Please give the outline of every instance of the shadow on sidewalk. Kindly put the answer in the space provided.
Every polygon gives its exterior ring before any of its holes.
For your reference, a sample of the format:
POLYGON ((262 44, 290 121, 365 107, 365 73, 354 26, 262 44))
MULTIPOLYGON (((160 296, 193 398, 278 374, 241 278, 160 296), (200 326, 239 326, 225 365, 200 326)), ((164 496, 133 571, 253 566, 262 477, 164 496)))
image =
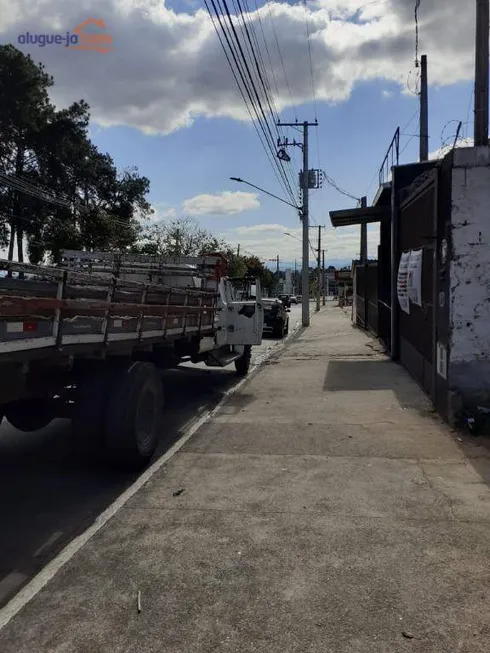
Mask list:
POLYGON ((430 402, 414 383, 407 371, 389 359, 365 360, 336 360, 335 358, 328 363, 323 389, 327 392, 341 392, 345 391, 358 392, 381 391, 393 391, 399 403, 402 408, 413 408, 425 415, 435 415, 435 411, 430 402))
POLYGON ((483 484, 490 486, 490 438, 483 435, 476 436, 467 431, 458 431, 451 429, 449 425, 442 420, 429 398, 405 368, 389 359, 365 360, 347 360, 343 359, 337 360, 333 358, 328 364, 323 387, 324 392, 355 392, 392 391, 402 409, 412 409, 429 420, 436 421, 446 430, 446 436, 453 439, 469 464, 480 478, 483 484))

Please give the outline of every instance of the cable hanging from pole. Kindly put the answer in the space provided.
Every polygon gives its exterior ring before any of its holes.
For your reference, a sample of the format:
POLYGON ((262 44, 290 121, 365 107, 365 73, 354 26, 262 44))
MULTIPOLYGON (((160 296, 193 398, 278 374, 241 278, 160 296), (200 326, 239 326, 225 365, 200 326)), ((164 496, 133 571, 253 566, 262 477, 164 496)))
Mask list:
POLYGON ((253 93, 252 84, 247 80, 246 62, 242 61, 243 49, 241 56, 240 49, 233 39, 237 37, 231 17, 229 17, 230 26, 227 25, 220 6, 218 10, 219 0, 210 0, 214 11, 215 19, 209 3, 205 0, 205 4, 216 32, 222 48, 252 122, 279 183, 285 190, 287 195, 289 195, 287 187, 283 180, 278 162, 275 158, 275 149, 271 140, 271 136, 265 127, 253 93))
POLYGON ((312 91, 314 103, 315 116, 315 120, 317 120, 317 112, 316 91, 315 87, 313 67, 312 58, 311 43, 309 26, 308 21, 308 11, 307 7, 306 0, 303 0, 304 9, 305 13, 305 23, 308 49, 309 57, 310 75, 311 79, 312 91))
MULTIPOLYGON (((256 80, 252 71, 255 69, 249 65, 245 51, 239 37, 226 0, 221 0, 226 16, 225 23, 227 23, 229 38, 227 39, 230 47, 232 41, 234 48, 232 50, 233 56, 253 108, 264 135, 266 141, 273 157, 275 157, 275 150, 274 137, 272 133, 271 127, 267 119, 261 96, 257 88, 256 80)), ((282 179, 282 183, 287 195, 291 198, 295 197, 290 187, 289 182, 283 169, 279 162, 275 161, 276 167, 282 179)), ((215 1, 211 0, 216 12, 215 1)), ((221 25, 220 17, 218 16, 221 25)))
MULTIPOLYGON (((259 87, 262 91, 272 119, 272 123, 276 130, 278 138, 280 134, 276 126, 278 120, 278 116, 266 70, 254 26, 252 21, 247 22, 240 0, 233 0, 237 14, 241 18, 243 26, 242 31, 245 30, 246 42, 248 46, 248 51, 254 61, 257 77, 260 83, 259 87)), ((250 12, 248 7, 247 0, 242 0, 246 10, 246 15, 249 16, 250 12)), ((294 196, 291 186, 291 179, 289 178, 286 182, 289 190, 294 196)))

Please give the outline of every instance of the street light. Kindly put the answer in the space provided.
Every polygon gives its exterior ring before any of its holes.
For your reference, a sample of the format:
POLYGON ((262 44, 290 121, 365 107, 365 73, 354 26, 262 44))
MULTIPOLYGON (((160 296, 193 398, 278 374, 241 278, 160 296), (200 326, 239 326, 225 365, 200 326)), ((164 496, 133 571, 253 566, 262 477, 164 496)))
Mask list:
POLYGON ((264 189, 257 186, 247 181, 237 177, 230 177, 230 180, 240 183, 243 183, 260 191, 272 197, 277 200, 282 202, 295 209, 301 211, 300 207, 285 200, 264 189))
MULTIPOLYGON (((308 186, 303 184, 303 207, 289 202, 278 196, 264 189, 238 177, 230 177, 230 180, 247 185, 258 190, 291 207, 298 211, 300 219, 303 224, 303 239, 302 243, 303 251, 303 290, 302 313, 302 323, 304 327, 310 326, 309 301, 309 290, 308 286, 309 274, 309 266, 308 245, 310 245, 308 235, 308 186)), ((308 171, 308 158, 307 153, 308 149, 307 140, 308 135, 307 131, 308 123, 304 123, 303 170, 308 171)), ((302 176, 306 179, 305 175, 302 176)))

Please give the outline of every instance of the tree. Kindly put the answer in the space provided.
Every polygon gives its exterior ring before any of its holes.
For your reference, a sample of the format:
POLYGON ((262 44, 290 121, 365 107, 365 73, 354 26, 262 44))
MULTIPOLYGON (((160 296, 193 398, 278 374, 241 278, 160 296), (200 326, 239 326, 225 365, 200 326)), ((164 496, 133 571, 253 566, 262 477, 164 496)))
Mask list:
POLYGON ((0 185, 0 244, 6 244, 9 232, 9 260, 13 258, 15 238, 17 243, 19 261, 23 260, 23 238, 27 236, 29 259, 35 263, 41 262, 47 254, 55 262, 64 248, 94 249, 127 249, 137 240, 141 227, 138 219, 151 215, 151 207, 146 198, 149 190, 149 180, 139 175, 136 167, 119 172, 110 155, 99 152, 88 136, 90 109, 84 99, 74 103, 69 107, 59 111, 49 102, 48 89, 54 83, 41 64, 35 65, 31 58, 12 46, 0 46, 0 185))
POLYGON ((276 284, 276 278, 272 272, 268 269, 258 257, 254 256, 247 257, 244 257, 244 262, 247 267, 247 274, 255 277, 259 279, 261 283, 261 286, 264 292, 272 293, 273 290, 276 284))
POLYGON ((134 250, 146 254, 156 254, 166 256, 198 256, 202 254, 218 253, 225 252, 229 247, 225 241, 216 237, 209 231, 201 227, 195 219, 186 217, 151 225, 143 229, 142 238, 134 250))
POLYGON ((248 269, 244 257, 240 256, 235 253, 231 247, 223 252, 227 260, 228 264, 228 273, 230 277, 234 277, 241 278, 247 275, 248 269))
POLYGON ((150 225, 143 229, 139 242, 132 248, 133 252, 151 255, 172 256, 196 256, 208 254, 221 254, 226 258, 228 265, 228 273, 230 277, 243 277, 248 274, 259 277, 264 288, 271 290, 275 282, 274 276, 257 257, 251 257, 239 256, 232 247, 222 239, 200 226, 194 218, 185 217, 150 225))
POLYGON ((32 199, 26 200, 26 195, 21 190, 37 168, 35 144, 36 136, 46 120, 52 108, 49 102, 48 89, 53 83, 53 78, 46 73, 42 64, 35 64, 29 55, 25 55, 12 45, 0 46, 0 96, 3 100, 0 104, 0 171, 3 183, 0 193, 0 237, 5 245, 8 231, 10 231, 8 256, 9 260, 13 259, 15 240, 17 234, 18 259, 23 261, 23 232, 31 217, 28 213, 35 208, 32 199))

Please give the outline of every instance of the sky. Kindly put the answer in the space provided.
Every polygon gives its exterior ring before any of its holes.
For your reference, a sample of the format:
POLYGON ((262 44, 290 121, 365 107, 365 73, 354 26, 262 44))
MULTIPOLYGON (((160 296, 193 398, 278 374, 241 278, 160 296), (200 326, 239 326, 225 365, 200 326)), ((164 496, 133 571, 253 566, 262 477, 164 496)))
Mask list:
MULTIPOLYGON (((59 108, 83 98, 91 105, 90 137, 101 150, 110 153, 119 169, 134 165, 151 180, 150 200, 155 210, 154 221, 190 215, 244 253, 255 254, 265 260, 280 256, 281 268, 301 259, 301 224, 296 210, 252 188, 229 180, 237 176, 287 200, 251 122, 203 0, 0 0, 0 43, 12 43, 42 63, 54 78, 51 98, 59 108), (64 34, 89 18, 104 20, 104 28, 92 30, 112 35, 112 51, 104 53, 66 48, 62 45, 20 45, 20 34, 64 34)), ((241 1, 241 7, 248 10, 247 24, 254 25, 266 66, 275 107, 282 122, 319 121, 309 132, 310 167, 320 169, 355 198, 367 195, 370 203, 378 188, 378 172, 397 126, 401 129, 401 164, 417 160, 418 101, 416 55, 427 54, 429 72, 429 143, 432 156, 454 139, 458 121, 463 122, 461 136, 467 143, 473 132, 474 0, 419 0, 418 17, 419 42, 416 50, 415 0, 308 0, 300 2, 241 1)), ((328 211, 356 206, 356 202, 326 183, 310 194, 311 226, 324 225, 323 244, 327 264, 342 265, 359 255, 359 227, 332 229, 328 211)), ((375 225, 368 227, 369 256, 376 258, 379 228, 375 225)), ((301 159, 300 148, 290 147, 291 171, 296 183, 301 159)), ((302 136, 293 128, 283 128, 280 132, 291 140, 302 136)), ((311 242, 316 247, 317 230, 312 229, 311 242)))

